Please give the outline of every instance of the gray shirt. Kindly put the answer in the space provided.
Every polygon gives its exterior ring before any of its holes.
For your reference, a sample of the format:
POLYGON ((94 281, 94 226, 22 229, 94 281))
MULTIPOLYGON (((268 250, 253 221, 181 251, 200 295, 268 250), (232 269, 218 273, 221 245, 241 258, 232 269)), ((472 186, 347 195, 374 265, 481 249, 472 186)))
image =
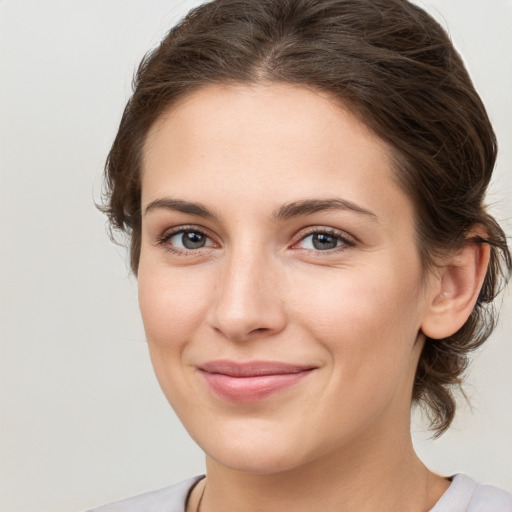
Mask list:
MULTIPOLYGON (((512 493, 489 485, 480 485, 467 475, 458 474, 453 477, 450 486, 430 512, 512 512, 512 493)), ((164 488, 97 508, 87 512, 185 512, 186 501, 192 488, 204 476, 199 476, 164 488)))

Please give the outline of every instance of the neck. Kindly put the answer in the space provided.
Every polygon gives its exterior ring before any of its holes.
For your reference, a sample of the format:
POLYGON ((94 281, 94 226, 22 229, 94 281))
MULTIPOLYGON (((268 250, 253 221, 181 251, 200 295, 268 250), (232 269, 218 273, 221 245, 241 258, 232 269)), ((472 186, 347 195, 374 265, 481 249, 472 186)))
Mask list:
POLYGON ((341 449, 290 470, 272 474, 254 474, 232 470, 207 456, 207 482, 200 512, 215 512, 223 510, 233 510, 277 512, 310 512, 314 511, 331 512, 374 512, 391 509, 396 512, 423 512, 430 510, 449 486, 448 481, 430 472, 417 457, 413 449, 410 435, 404 436, 402 429, 397 428, 394 432, 379 435, 378 431, 362 437, 350 445, 350 449, 341 449), (389 438, 384 443, 381 435, 385 435, 389 438))

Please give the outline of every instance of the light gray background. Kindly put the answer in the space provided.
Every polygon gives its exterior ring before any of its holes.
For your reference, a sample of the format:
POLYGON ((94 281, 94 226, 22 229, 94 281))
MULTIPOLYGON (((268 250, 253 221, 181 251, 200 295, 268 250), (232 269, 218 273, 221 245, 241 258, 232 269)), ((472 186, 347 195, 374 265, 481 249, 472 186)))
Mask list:
MULTIPOLYGON (((136 301, 136 282, 129 277, 124 250, 112 245, 105 234, 105 221, 92 204, 100 195, 102 166, 130 89, 131 76, 137 62, 189 8, 199 2, 163 0, 0 0, 0 161, 1 177, 0 218, 1 370, 0 510, 8 512, 73 512, 172 483, 203 471, 202 454, 188 437, 160 393, 149 362, 136 301)), ((480 480, 512 489, 512 420, 510 395, 512 391, 512 301, 509 293, 503 308, 500 328, 475 360, 466 390, 473 401, 474 411, 463 405, 451 431, 438 441, 429 441, 419 419, 414 426, 417 448, 432 468, 446 475, 463 470, 480 480)), ((508 0, 430 0, 423 2, 449 29, 488 107, 501 144, 501 155, 490 199, 493 210, 511 234, 512 198, 512 2, 508 0)))

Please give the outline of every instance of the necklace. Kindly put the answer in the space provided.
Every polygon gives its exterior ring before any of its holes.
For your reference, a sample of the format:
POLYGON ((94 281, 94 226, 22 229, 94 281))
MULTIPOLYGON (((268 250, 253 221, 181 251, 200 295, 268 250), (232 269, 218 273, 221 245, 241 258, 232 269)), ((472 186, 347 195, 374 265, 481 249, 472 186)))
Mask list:
POLYGON ((206 484, 206 480, 204 485, 200 496, 198 502, 196 509, 196 512, 200 512, 200 509, 202 501, 205 492, 206 484))

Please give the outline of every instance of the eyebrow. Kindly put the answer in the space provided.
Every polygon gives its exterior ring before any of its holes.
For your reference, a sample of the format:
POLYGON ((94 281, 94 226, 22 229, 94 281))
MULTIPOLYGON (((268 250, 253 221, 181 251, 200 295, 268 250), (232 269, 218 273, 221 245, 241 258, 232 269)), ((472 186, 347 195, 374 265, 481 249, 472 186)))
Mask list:
POLYGON ((378 221, 378 216, 374 213, 348 200, 336 198, 330 199, 309 199, 296 201, 283 205, 275 211, 272 217, 277 220, 285 220, 303 215, 307 215, 327 210, 348 210, 368 217, 373 220, 378 221))
MULTIPOLYGON (((328 210, 348 210, 367 217, 378 222, 378 218, 376 214, 350 201, 344 199, 334 198, 332 199, 305 199, 284 204, 274 211, 271 217, 273 220, 280 221, 328 210)), ((145 215, 155 210, 161 209, 179 212, 213 220, 219 220, 219 216, 202 204, 177 199, 167 198, 160 198, 149 203, 145 209, 145 215)))
POLYGON ((154 210, 162 209, 172 211, 176 211, 214 220, 218 220, 218 216, 205 206, 199 203, 195 203, 187 201, 169 198, 160 198, 149 203, 145 209, 145 214, 147 214, 154 210))

